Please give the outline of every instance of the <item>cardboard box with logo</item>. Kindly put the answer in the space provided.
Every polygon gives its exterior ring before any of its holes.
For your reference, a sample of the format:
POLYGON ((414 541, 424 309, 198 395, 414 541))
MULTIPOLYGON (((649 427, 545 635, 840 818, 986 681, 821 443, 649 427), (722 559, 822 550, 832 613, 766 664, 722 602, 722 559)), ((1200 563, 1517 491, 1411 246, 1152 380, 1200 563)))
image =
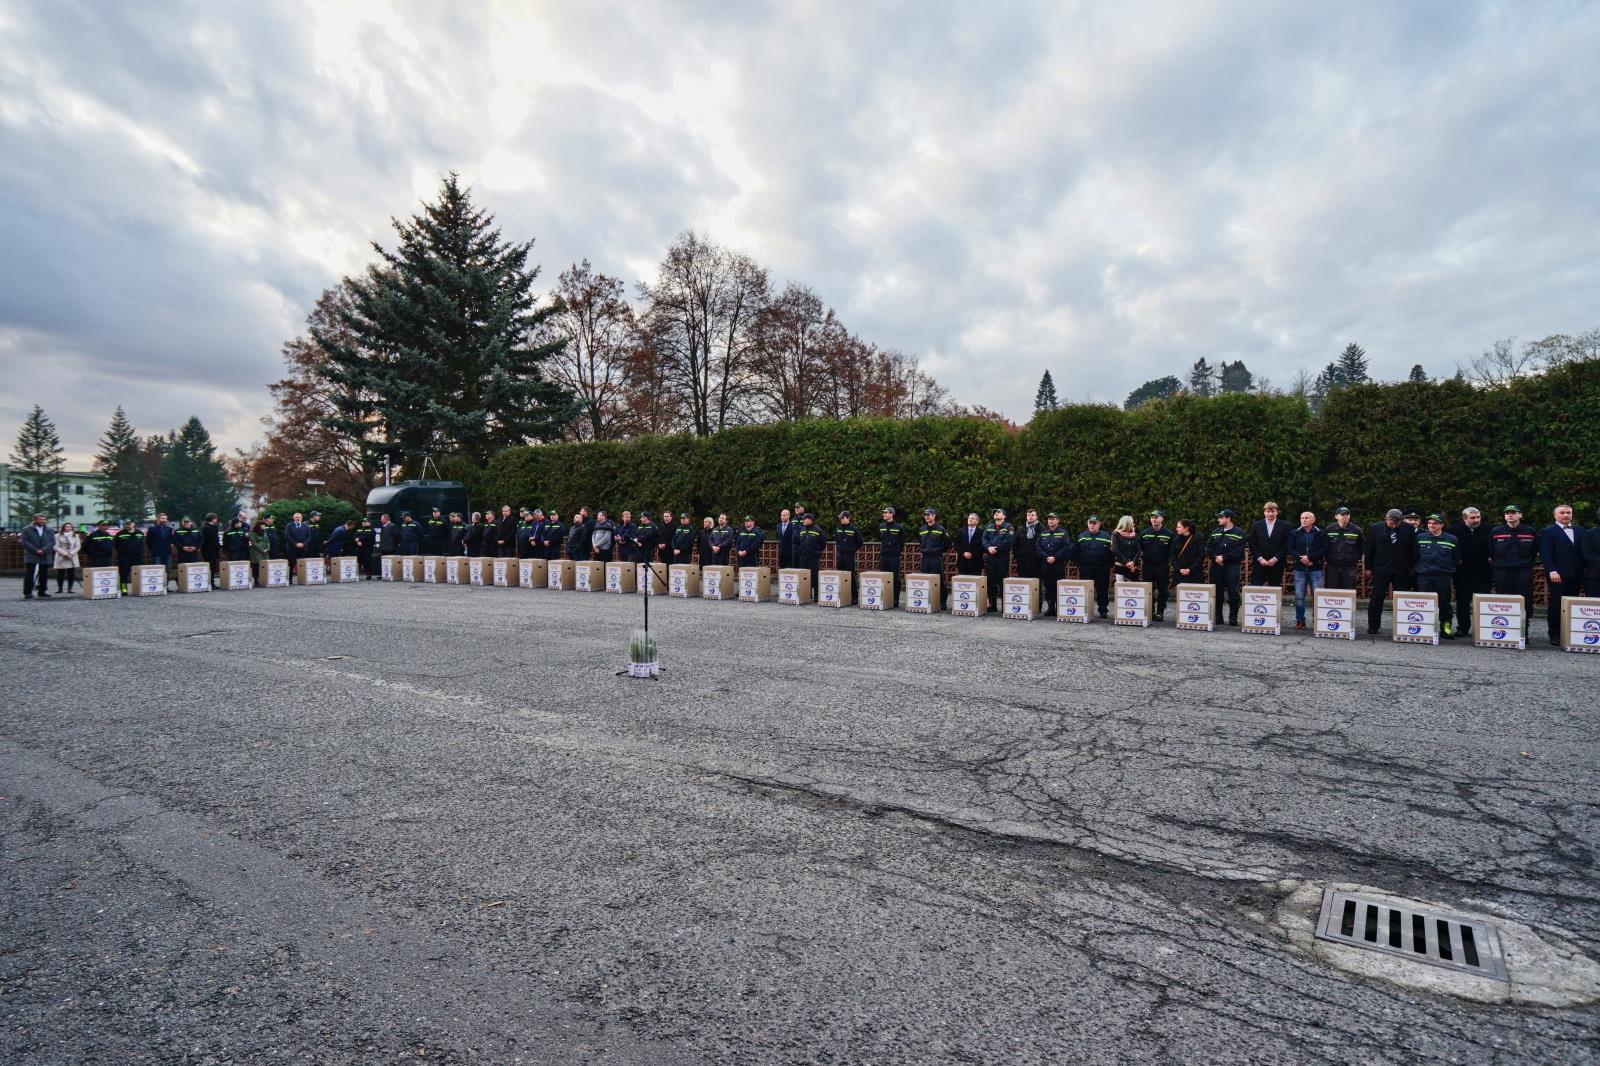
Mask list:
POLYGON ((1481 593, 1474 596, 1472 628, 1474 645, 1478 647, 1526 650, 1526 618, 1523 597, 1481 593))
POLYGON ((300 586, 315 585, 324 585, 328 583, 326 563, 320 558, 312 557, 298 559, 296 566, 296 581, 300 586))
POLYGON ((851 571, 832 570, 821 570, 818 576, 817 604, 824 607, 839 608, 846 606, 851 602, 852 593, 851 580, 853 575, 851 571))
POLYGON ((1438 597, 1436 593, 1420 592, 1397 592, 1393 598, 1393 641, 1403 643, 1439 644, 1438 611, 1438 597))
POLYGON ((1567 652, 1584 653, 1600 653, 1600 597, 1564 597, 1560 605, 1561 621, 1562 650, 1567 652))
POLYGON ((605 586, 605 574, 606 562, 597 560, 574 561, 573 574, 573 587, 576 592, 601 592, 605 586))
POLYGON ((202 593, 211 591, 212 586, 210 564, 205 562, 197 563, 179 563, 177 569, 177 590, 181 593, 202 593))
POLYGON ((517 560, 507 557, 496 557, 492 562, 491 574, 493 586, 499 588, 515 587, 518 574, 517 560))
POLYGON ((266 559, 261 562, 258 569, 259 579, 259 586, 263 588, 285 588, 291 586, 291 572, 288 561, 284 559, 266 559))
POLYGON ((941 587, 942 575, 915 573, 904 575, 904 588, 906 600, 904 609, 908 612, 929 614, 941 611, 941 587))
POLYGON ((699 597, 701 593, 701 567, 696 564, 671 564, 668 569, 668 593, 669 597, 684 598, 699 597))
POLYGON ((1002 617, 1013 620, 1033 620, 1038 617, 1040 602, 1039 580, 1035 578, 1007 577, 1002 581, 1002 617))
POLYGON ((1152 582, 1117 581, 1111 588, 1112 607, 1111 616, 1114 625, 1141 627, 1148 627, 1151 623, 1151 607, 1154 595, 1152 582))
POLYGON ((605 564, 604 585, 606 593, 629 594, 637 592, 636 583, 635 564, 631 562, 609 562, 605 564))
POLYGON ((880 611, 888 609, 893 588, 894 573, 885 571, 867 571, 860 574, 860 588, 859 605, 862 609, 880 611))
POLYGON ((1095 616, 1094 605, 1094 588, 1092 580, 1062 579, 1057 582, 1056 595, 1056 617, 1059 622, 1076 623, 1090 623, 1095 616))
POLYGON ((221 562, 220 577, 223 590, 232 591, 249 590, 253 585, 252 567, 247 559, 221 562))
POLYGON ((469 560, 465 556, 446 557, 444 567, 444 584, 449 585, 463 585, 469 583, 468 564, 469 560))
POLYGON ((1319 588, 1314 590, 1312 632, 1315 637, 1333 639, 1356 640, 1356 605, 1357 593, 1353 590, 1319 588))
POLYGON ((88 599, 103 600, 117 599, 121 596, 118 567, 84 567, 82 572, 81 596, 88 599))
POLYGON ((1242 611, 1241 616, 1242 632, 1278 635, 1282 630, 1281 623, 1283 600, 1282 589, 1264 586, 1245 586, 1241 592, 1242 611))
POLYGON ((988 612, 987 579, 982 575, 964 575, 958 574, 951 578, 949 605, 952 616, 967 617, 980 617, 988 612))
POLYGON ((162 564, 137 565, 132 568, 131 595, 136 597, 165 596, 167 592, 167 573, 166 566, 162 564))
POLYGON ((1214 586, 1207 584, 1185 583, 1177 585, 1175 590, 1178 609, 1175 622, 1176 628, 1209 632, 1214 629, 1214 586))
POLYGON ((789 605, 806 605, 812 602, 811 582, 809 569, 786 568, 778 570, 777 597, 779 603, 789 605))
POLYGON ((333 565, 330 571, 330 580, 336 583, 352 583, 360 581, 360 560, 352 556, 339 556, 332 560, 333 565))
POLYGON ((518 587, 529 589, 537 588, 542 589, 548 587, 549 560, 541 558, 527 558, 518 560, 517 577, 518 587))
POLYGON ((420 580, 421 574, 421 569, 420 565, 421 557, 407 555, 400 557, 400 581, 407 583, 414 583, 420 580))
POLYGON ((399 572, 399 556, 383 555, 380 559, 380 577, 382 581, 393 581, 398 580, 399 572))
POLYGON ((490 580, 492 559, 488 557, 467 557, 467 582, 470 586, 485 587, 490 580))
POLYGON ((740 567, 737 572, 738 592, 738 601, 743 602, 765 602, 772 597, 772 576, 770 570, 764 566, 740 567))
POLYGON ((668 564, 652 562, 636 564, 635 584, 639 594, 651 596, 665 596, 668 591, 668 564))
POLYGON ((444 584, 443 557, 435 556, 422 556, 421 561, 421 583, 428 584, 444 584))
POLYGON ((701 567, 701 594, 703 598, 715 600, 732 600, 735 595, 735 575, 733 567, 725 565, 710 565, 701 567))
POLYGON ((575 587, 575 561, 571 559, 551 560, 547 565, 547 573, 548 587, 553 590, 560 591, 572 591, 575 587))

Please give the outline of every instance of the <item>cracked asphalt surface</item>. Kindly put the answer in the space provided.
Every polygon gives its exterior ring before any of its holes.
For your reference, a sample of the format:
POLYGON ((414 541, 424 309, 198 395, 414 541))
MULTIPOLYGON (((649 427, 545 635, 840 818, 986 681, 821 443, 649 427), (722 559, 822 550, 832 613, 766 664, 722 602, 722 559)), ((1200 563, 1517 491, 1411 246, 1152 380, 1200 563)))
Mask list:
POLYGON ((0 664, 8 681, 0 738, 0 1061, 25 1063, 426 1062, 537 1063, 1573 1063, 1600 1062, 1600 1007, 1488 1006, 1350 974, 1298 951, 1266 920, 1296 882, 1353 881, 1522 921, 1600 957, 1600 752, 1595 704, 1600 657, 1526 652, 1201 633, 659 599, 651 611, 667 674, 660 682, 616 678, 642 605, 636 596, 369 584, 104 602, 24 603, 15 580, 0 582, 0 664))

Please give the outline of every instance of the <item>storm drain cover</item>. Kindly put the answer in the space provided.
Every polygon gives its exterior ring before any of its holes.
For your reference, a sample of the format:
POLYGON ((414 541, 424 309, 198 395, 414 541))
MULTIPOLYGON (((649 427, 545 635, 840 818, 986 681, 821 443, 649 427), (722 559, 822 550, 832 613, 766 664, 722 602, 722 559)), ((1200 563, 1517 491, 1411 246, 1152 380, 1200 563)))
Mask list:
POLYGON ((1445 914, 1420 904, 1400 906, 1385 901, 1331 888, 1324 890, 1321 912, 1315 935, 1320 939, 1403 957, 1421 963, 1508 981, 1503 953, 1494 927, 1484 922, 1445 914))

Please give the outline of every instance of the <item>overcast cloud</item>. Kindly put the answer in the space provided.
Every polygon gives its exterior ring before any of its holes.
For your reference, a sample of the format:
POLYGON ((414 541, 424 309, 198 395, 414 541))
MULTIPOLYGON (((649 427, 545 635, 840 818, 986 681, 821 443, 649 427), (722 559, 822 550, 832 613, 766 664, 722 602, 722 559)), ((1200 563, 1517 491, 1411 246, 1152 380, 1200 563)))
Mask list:
POLYGON ((164 431, 196 413, 228 449, 257 439, 283 341, 298 332, 317 293, 358 269, 450 169, 459 170, 511 238, 533 238, 546 281, 580 258, 634 282, 649 275, 674 234, 692 227, 817 290, 859 334, 917 355, 956 398, 1027 419, 1039 375, 1048 367, 1066 399, 1118 401, 1141 382, 1206 359, 1240 359, 1279 386, 1326 363, 1351 339, 1367 347, 1375 377, 1402 378, 1414 362, 1441 376, 1500 336, 1531 338, 1599 326, 1600 6, 1590 2, 1030 4, 431 4, 0 3, 0 431, 6 449, 35 401, 58 422, 74 463, 84 463, 118 402, 143 432, 164 431))

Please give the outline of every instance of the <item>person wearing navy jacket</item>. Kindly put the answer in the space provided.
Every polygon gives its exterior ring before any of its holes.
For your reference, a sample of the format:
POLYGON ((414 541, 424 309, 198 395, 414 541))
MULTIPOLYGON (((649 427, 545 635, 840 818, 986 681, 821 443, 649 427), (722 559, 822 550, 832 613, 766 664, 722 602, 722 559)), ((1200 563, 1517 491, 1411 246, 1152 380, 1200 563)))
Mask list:
POLYGON ((1086 521, 1086 529, 1076 537, 1073 548, 1073 554, 1080 577, 1093 581, 1099 617, 1108 617, 1110 568, 1113 560, 1112 535, 1101 528, 1101 518, 1097 515, 1090 515, 1086 521))
POLYGON ((286 547, 286 555, 292 572, 299 558, 311 555, 310 544, 312 537, 311 528, 304 520, 303 513, 295 512, 285 529, 286 547))
POLYGON ((1466 635, 1472 624, 1472 605, 1474 596, 1489 593, 1491 580, 1490 561, 1490 530, 1478 508, 1470 506, 1463 509, 1460 521, 1447 527, 1446 531, 1456 538, 1459 550, 1457 567, 1453 585, 1457 618, 1456 630, 1459 635, 1466 635))
POLYGON ((691 514, 685 510, 679 513, 679 522, 672 532, 668 554, 668 564, 689 565, 694 563, 698 532, 691 523, 691 514))
POLYGON ((1523 522, 1521 509, 1515 504, 1508 504, 1503 508, 1504 522, 1491 530, 1489 547, 1491 572, 1493 576, 1494 591, 1501 596, 1518 596, 1523 598, 1526 619, 1531 630, 1534 597, 1532 567, 1538 555, 1538 534, 1532 526, 1523 522))
POLYGON ((780 509, 779 519, 774 531, 774 537, 778 547, 779 569, 793 567, 793 548, 800 524, 792 519, 789 508, 780 509))
POLYGON ((1561 602, 1565 597, 1581 595, 1583 567, 1580 543, 1584 530, 1573 522, 1573 507, 1562 503, 1553 510, 1554 522, 1540 531, 1539 554, 1544 566, 1547 583, 1547 622, 1550 641, 1555 645, 1560 645, 1561 602))
POLYGON ((1064 578, 1067 564, 1071 556, 1072 544, 1070 532, 1061 526, 1059 516, 1056 512, 1050 512, 1046 517, 1046 524, 1038 533, 1034 541, 1038 560, 1037 575, 1041 583, 1041 597, 1044 616, 1053 616, 1056 612, 1057 583, 1064 578))
POLYGON ((1585 530, 1580 540, 1580 552, 1584 565, 1584 591, 1587 596, 1600 596, 1600 524, 1585 530))
POLYGON ((1322 585, 1324 578, 1323 566, 1329 551, 1330 541, 1326 532, 1317 526, 1315 513, 1308 511, 1301 513, 1299 526, 1288 534, 1285 543, 1286 557, 1292 560, 1296 617, 1295 630, 1305 630, 1306 601, 1314 598, 1315 590, 1322 585))
MULTIPOLYGON (((809 570, 811 577, 812 596, 816 598, 820 562, 827 539, 826 532, 816 524, 814 515, 809 512, 802 516, 800 527, 795 533, 791 558, 791 567, 809 570)), ((742 551, 746 547, 744 535, 740 534, 739 546, 742 551)), ((740 565, 755 565, 742 561, 740 565)))
MULTIPOLYGON (((923 511, 924 525, 917 533, 919 551, 921 556, 920 573, 943 576, 945 554, 954 544, 946 529, 937 520, 936 511, 930 507, 923 511)), ((948 601, 948 582, 941 579, 941 610, 948 601)))
POLYGON ((1016 544, 1015 528, 1007 521, 1004 509, 996 508, 993 512, 991 525, 985 528, 982 535, 983 561, 990 612, 998 613, 1003 582, 1010 573, 1012 552, 1016 544))
POLYGON ((1426 520, 1424 531, 1417 534, 1415 570, 1419 592, 1434 592, 1438 596, 1442 635, 1446 639, 1456 639, 1451 597, 1454 576, 1459 564, 1459 544, 1454 536, 1444 531, 1443 518, 1437 514, 1430 514, 1426 520))
MULTIPOLYGON (((856 572, 857 568, 857 555, 863 543, 860 533, 853 523, 853 519, 850 510, 840 511, 838 525, 835 532, 836 562, 836 569, 847 572, 851 575, 852 604, 857 602, 856 572)), ((814 596, 818 594, 813 581, 814 596)))
MULTIPOLYGON (((743 519, 743 528, 736 533, 733 564, 740 569, 760 566, 760 547, 764 538, 764 533, 755 523, 753 516, 745 515, 743 519)), ((818 550, 820 555, 820 539, 818 550)), ((816 535, 821 536, 819 530, 816 535)))
POLYGON ((967 514, 966 523, 954 537, 957 554, 956 570, 959 575, 977 575, 983 573, 983 532, 978 514, 974 512, 967 514))
POLYGON ((1269 501, 1263 505, 1263 517, 1252 524, 1247 537, 1247 546, 1250 552, 1252 569, 1251 585, 1282 589, 1285 562, 1289 558, 1286 546, 1291 527, 1280 518, 1280 509, 1277 503, 1269 501))
POLYGON ((542 558, 548 561, 560 560, 562 548, 565 539, 565 526, 560 519, 559 512, 553 508, 548 515, 541 532, 538 545, 539 551, 535 552, 534 558, 542 558))
POLYGON ((1158 509, 1151 512, 1149 516, 1150 524, 1139 536, 1143 580, 1152 584, 1155 595, 1155 621, 1163 621, 1165 608, 1168 603, 1172 548, 1174 533, 1165 526, 1165 513, 1158 509))
POLYGON ((1211 558, 1211 575, 1215 593, 1216 624, 1222 624, 1223 598, 1227 599, 1229 611, 1228 625, 1237 626, 1240 607, 1239 579, 1246 545, 1245 538, 1234 525, 1235 513, 1230 509, 1223 509, 1217 513, 1218 526, 1208 535, 1206 552, 1211 558))
POLYGON ((1368 634, 1376 635, 1381 625, 1384 605, 1391 589, 1396 592, 1407 590, 1407 575, 1414 572, 1417 550, 1415 529, 1403 519, 1403 513, 1398 507, 1387 510, 1384 521, 1373 524, 1366 533, 1364 565, 1371 576, 1368 611, 1368 634))

